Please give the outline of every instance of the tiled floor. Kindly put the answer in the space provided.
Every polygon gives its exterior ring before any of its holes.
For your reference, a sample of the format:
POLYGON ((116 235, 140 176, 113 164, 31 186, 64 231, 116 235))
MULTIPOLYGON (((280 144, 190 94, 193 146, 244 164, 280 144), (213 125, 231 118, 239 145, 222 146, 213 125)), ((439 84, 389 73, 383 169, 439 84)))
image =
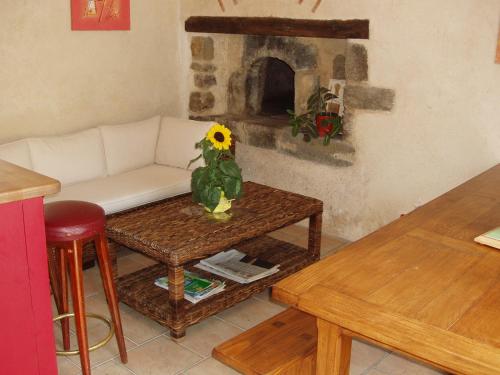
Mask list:
MULTIPOLYGON (((178 343, 171 340, 166 329, 153 321, 144 317, 127 306, 120 304, 129 361, 125 365, 120 363, 114 337, 105 347, 91 353, 92 375, 165 375, 174 374, 197 375, 216 375, 237 374, 236 372, 213 359, 210 354, 213 347, 285 309, 286 306, 272 301, 268 290, 194 326, 188 328, 186 337, 178 343)), ((353 344, 351 367, 351 375, 416 375, 439 374, 435 370, 405 359, 392 353, 356 340, 353 344)), ((101 287, 98 268, 85 271, 86 305, 88 311, 109 316, 101 287)), ((120 273, 127 273, 150 265, 152 261, 136 253, 126 252, 119 255, 118 264, 120 273)), ((307 228, 293 226, 274 233, 275 237, 304 246, 307 242, 307 228)), ((79 356, 58 357, 59 375, 75 375, 80 373, 79 356)), ((334 237, 322 236, 322 256, 335 252, 345 245, 346 241, 334 237)), ((107 328, 97 321, 88 320, 90 343, 98 342, 106 333, 107 328)), ((60 329, 55 325, 56 339, 60 347, 60 329)), ((77 342, 73 333, 72 343, 77 342)))

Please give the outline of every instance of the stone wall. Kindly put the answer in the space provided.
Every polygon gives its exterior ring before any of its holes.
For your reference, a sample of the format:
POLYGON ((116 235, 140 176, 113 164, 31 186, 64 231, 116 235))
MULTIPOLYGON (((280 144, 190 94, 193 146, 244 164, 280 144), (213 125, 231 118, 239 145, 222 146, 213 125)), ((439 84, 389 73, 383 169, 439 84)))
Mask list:
POLYGON ((335 39, 257 36, 195 35, 191 39, 191 51, 193 76, 189 107, 191 117, 200 119, 215 118, 231 127, 240 142, 253 146, 270 149, 301 159, 337 167, 349 167, 355 162, 355 147, 350 136, 355 122, 354 114, 357 109, 380 111, 389 111, 393 108, 395 93, 390 89, 373 87, 368 84, 368 53, 363 45, 335 39), (341 100, 344 118, 344 132, 329 145, 324 147, 321 138, 308 143, 292 137, 286 119, 265 119, 255 115, 259 113, 263 92, 262 60, 270 57, 279 59, 288 65, 295 73, 295 104, 294 109, 299 115, 307 110, 307 99, 318 85, 328 87, 332 78, 343 87, 341 100), (241 54, 234 54, 235 49, 241 54))
POLYGON ((213 63, 214 57, 214 42, 212 37, 208 36, 193 36, 191 40, 191 53, 192 59, 191 68, 194 73, 193 79, 194 89, 190 94, 189 107, 191 113, 201 114, 210 112, 215 107, 215 98, 210 89, 217 84, 217 80, 214 74, 217 68, 213 63))
MULTIPOLYGON (((373 87, 393 89, 396 94, 392 111, 354 110, 350 139, 355 147, 355 161, 351 167, 340 168, 296 158, 272 150, 243 144, 238 148, 237 157, 246 179, 316 197, 324 201, 323 230, 351 239, 357 239, 433 198, 500 161, 500 108, 497 101, 500 96, 500 65, 493 63, 497 40, 500 5, 498 0, 474 0, 455 1, 451 0, 389 1, 358 0, 348 1, 323 1, 314 14, 307 0, 301 5, 292 0, 239 0, 237 5, 226 1, 226 12, 222 13, 215 1, 209 1, 202 7, 199 0, 182 0, 182 21, 192 16, 278 17, 304 19, 370 19, 370 40, 348 42, 366 47, 368 64, 368 81, 356 81, 353 87, 373 87)), ((187 68, 192 60, 187 47, 185 58, 187 68)), ((187 44, 192 34, 184 35, 187 44)), ((183 88, 191 91, 190 83, 183 88)), ((338 59, 336 66, 343 65, 338 59)))

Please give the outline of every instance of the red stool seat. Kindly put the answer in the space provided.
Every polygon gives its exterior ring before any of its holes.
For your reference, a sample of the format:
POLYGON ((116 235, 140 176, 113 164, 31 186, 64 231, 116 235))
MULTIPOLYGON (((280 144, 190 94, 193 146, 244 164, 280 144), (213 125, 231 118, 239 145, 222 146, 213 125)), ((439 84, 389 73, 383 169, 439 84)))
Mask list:
POLYGON ((76 201, 61 201, 45 204, 45 223, 47 242, 59 242, 72 241, 92 237, 104 231, 105 225, 105 214, 103 209, 99 206, 90 202, 76 201))

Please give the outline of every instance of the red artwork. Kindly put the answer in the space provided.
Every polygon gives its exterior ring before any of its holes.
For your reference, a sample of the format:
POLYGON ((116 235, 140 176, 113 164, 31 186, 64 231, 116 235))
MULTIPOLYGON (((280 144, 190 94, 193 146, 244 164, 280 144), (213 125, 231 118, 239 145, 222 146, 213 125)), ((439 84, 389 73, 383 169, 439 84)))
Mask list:
POLYGON ((130 30, 130 0, 71 0, 72 30, 130 30))

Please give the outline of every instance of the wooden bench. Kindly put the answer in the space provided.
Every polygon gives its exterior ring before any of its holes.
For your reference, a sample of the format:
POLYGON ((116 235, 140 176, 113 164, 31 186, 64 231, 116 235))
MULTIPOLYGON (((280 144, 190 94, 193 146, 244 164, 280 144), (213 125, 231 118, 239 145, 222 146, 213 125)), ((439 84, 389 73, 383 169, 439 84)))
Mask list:
POLYGON ((212 355, 215 358, 239 372, 248 375, 278 375, 302 375, 315 374, 316 360, 317 336, 316 319, 310 315, 293 308, 287 310, 214 348, 212 355))

